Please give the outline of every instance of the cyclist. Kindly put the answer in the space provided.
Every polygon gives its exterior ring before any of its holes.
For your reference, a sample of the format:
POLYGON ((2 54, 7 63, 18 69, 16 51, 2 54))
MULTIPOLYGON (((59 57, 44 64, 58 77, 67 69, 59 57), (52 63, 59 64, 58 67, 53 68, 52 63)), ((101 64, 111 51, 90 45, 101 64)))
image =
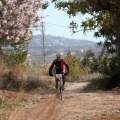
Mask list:
MULTIPOLYGON (((53 76, 53 75, 52 71, 54 66, 55 66, 55 73, 58 74, 62 74, 63 76, 63 87, 65 85, 65 75, 68 75, 69 73, 69 67, 66 61, 66 59, 65 61, 62 57, 62 54, 61 53, 57 53, 56 56, 56 58, 52 63, 49 69, 49 75, 52 76, 53 76)), ((56 83, 55 86, 57 91, 57 86, 58 88, 57 84, 58 86, 57 81, 56 79, 56 83)), ((62 88, 66 89, 65 88, 65 87, 62 88)))

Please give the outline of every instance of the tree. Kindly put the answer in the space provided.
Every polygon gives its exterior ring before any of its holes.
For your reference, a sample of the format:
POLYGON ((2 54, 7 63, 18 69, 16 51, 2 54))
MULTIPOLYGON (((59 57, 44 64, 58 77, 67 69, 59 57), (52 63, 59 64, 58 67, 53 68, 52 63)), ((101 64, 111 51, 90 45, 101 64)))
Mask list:
POLYGON ((23 38, 27 38, 28 35, 29 37, 30 31, 29 33, 28 28, 32 26, 33 27, 38 20, 42 19, 42 17, 38 15, 37 9, 38 10, 40 7, 41 9, 46 7, 45 4, 41 1, 43 0, 1 0, 0 3, 0 43, 4 44, 13 42, 17 42, 22 39, 23 41, 23 38), (45 5, 41 5, 43 4, 44 4, 45 5))
POLYGON ((28 51, 27 48, 27 41, 25 40, 30 40, 32 37, 32 32, 28 29, 31 27, 38 27, 36 26, 37 21, 42 19, 43 17, 44 16, 40 16, 37 11, 39 9, 46 9, 47 5, 47 3, 42 1, 43 0, 1 0, 0 3, 0 49, 1 55, 4 55, 4 57, 3 57, 8 64, 12 63, 11 64, 11 65, 19 63, 24 62, 27 56, 28 51), (6 48, 7 50, 7 51, 5 50, 6 48))
POLYGON ((79 80, 81 72, 80 61, 81 60, 74 55, 72 55, 71 51, 68 51, 67 54, 66 58, 65 58, 69 66, 70 70, 70 76, 68 77, 67 78, 68 81, 72 81, 79 80))
POLYGON ((78 58, 74 55, 73 56, 69 50, 66 57, 66 58, 68 65, 69 63, 71 74, 79 74, 80 72, 80 59, 78 58))
POLYGON ((98 72, 98 65, 99 67, 98 63, 98 59, 96 57, 95 59, 95 54, 90 50, 88 50, 85 55, 82 61, 81 60, 81 65, 84 67, 89 67, 91 72, 98 72))
POLYGON ((4 54, 4 58, 3 58, 7 65, 10 66, 18 65, 22 63, 26 60, 28 53, 28 48, 27 50, 28 44, 28 42, 23 40, 24 41, 20 41, 17 43, 13 43, 9 49, 8 47, 6 51, 5 49, 3 53, 4 54))
MULTIPOLYGON (((120 78, 120 38, 120 0, 66 0, 68 1, 53 0, 54 3, 56 8, 65 10, 70 16, 75 16, 80 13, 84 15, 87 14, 91 15, 91 17, 86 19, 87 20, 83 21, 82 20, 81 27, 83 27, 84 31, 85 32, 89 30, 95 30, 95 32, 94 36, 97 37, 104 37, 105 40, 103 44, 103 52, 105 52, 101 55, 105 56, 101 58, 103 58, 103 62, 106 59, 105 54, 107 52, 109 59, 109 65, 107 75, 114 77, 120 78), (115 72, 114 70, 115 68, 115 72)), ((73 22, 70 25, 73 30, 74 34, 78 27, 77 23, 73 22)), ((101 43, 98 44, 101 45, 101 43)))

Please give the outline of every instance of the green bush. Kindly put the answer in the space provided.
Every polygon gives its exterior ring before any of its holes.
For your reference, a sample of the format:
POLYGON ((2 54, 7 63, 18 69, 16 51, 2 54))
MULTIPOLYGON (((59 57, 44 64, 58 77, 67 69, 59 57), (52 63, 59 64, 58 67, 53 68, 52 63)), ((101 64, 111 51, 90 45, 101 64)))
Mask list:
POLYGON ((1 97, 0 98, 0 108, 1 106, 3 101, 1 97))
POLYGON ((110 90, 115 87, 116 87, 117 84, 118 83, 109 77, 105 77, 107 78, 100 78, 91 80, 91 81, 83 90, 83 91, 90 92, 94 92, 98 90, 110 90))
MULTIPOLYGON (((35 89, 39 87, 43 88, 48 89, 50 88, 51 82, 46 80, 44 80, 46 81, 42 80, 42 77, 36 76, 32 75, 34 76, 28 74, 23 77, 22 76, 22 72, 21 75, 21 79, 20 76, 18 74, 14 73, 14 69, 13 71, 10 71, 4 74, 1 81, 0 89, 4 89, 7 90, 20 92, 21 90, 24 91, 28 92, 35 89)), ((21 72, 19 71, 21 70, 17 71, 17 72, 21 72)))
POLYGON ((39 87, 43 88, 47 88, 48 89, 49 88, 48 84, 44 81, 40 79, 37 77, 28 77, 28 78, 25 84, 24 85, 24 89, 27 93, 28 92, 39 87))
POLYGON ((81 67, 81 63, 80 58, 77 58, 74 54, 73 56, 69 50, 66 57, 67 58, 65 58, 68 64, 70 69, 70 73, 69 76, 66 77, 67 81, 74 82, 74 81, 78 81, 83 74, 88 74, 89 73, 89 69, 87 68, 85 68, 81 67))
POLYGON ((9 71, 9 72, 4 74, 3 77, 2 84, 1 82, 2 86, 1 84, 1 89, 3 89, 15 91, 20 91, 20 90, 22 83, 22 82, 18 80, 17 75, 13 75, 15 74, 11 71, 9 71))
POLYGON ((15 65, 18 65, 22 63, 26 60, 28 52, 29 51, 24 51, 22 52, 18 50, 14 51, 8 52, 10 53, 5 56, 5 61, 9 66, 13 65, 11 66, 15 65))

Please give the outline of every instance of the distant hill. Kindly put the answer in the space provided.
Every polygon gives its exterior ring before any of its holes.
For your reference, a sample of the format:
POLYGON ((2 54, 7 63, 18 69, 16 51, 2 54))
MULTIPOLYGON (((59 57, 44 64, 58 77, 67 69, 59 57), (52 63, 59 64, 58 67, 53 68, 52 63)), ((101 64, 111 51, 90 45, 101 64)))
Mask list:
MULTIPOLYGON (((55 53, 60 52, 62 52, 64 56, 65 54, 66 56, 67 51, 69 50, 74 54, 79 55, 77 56, 83 57, 86 51, 91 49, 96 55, 98 55, 101 49, 102 48, 97 48, 96 46, 96 42, 95 42, 88 40, 78 40, 61 37, 59 37, 48 35, 47 34, 44 38, 45 46, 45 54, 46 58, 51 58, 49 57, 53 58, 55 57, 55 53)), ((36 59, 40 59, 43 54, 41 53, 43 53, 42 44, 43 44, 41 40, 41 36, 39 35, 34 35, 32 40, 29 41, 29 45, 28 47, 30 55, 31 53, 32 58, 36 59)))
MULTIPOLYGON (((88 47, 95 46, 96 42, 95 42, 88 40, 78 40, 61 37, 59 37, 48 35, 47 34, 44 38, 45 44, 45 46, 59 46, 63 47, 64 46, 71 47, 75 46, 80 47, 85 47, 83 46, 88 47)), ((35 35, 34 37, 33 35, 33 39, 34 40, 30 41, 30 46, 29 44, 30 47, 41 46, 41 36, 39 35, 35 35)))

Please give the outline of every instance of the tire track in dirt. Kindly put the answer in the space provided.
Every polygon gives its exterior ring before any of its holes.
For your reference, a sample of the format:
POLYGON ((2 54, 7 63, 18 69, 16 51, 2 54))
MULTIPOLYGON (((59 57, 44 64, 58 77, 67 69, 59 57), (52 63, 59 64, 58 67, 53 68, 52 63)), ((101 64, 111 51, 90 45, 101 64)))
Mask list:
MULTIPOLYGON (((44 113, 40 116, 41 120, 53 120, 55 117, 59 112, 61 108, 59 104, 59 101, 58 100, 49 98, 49 99, 45 101, 46 103, 46 105, 43 105, 43 109, 40 110, 40 114, 41 112, 44 113)), ((40 120, 40 119, 39 118, 39 120, 40 120)))
POLYGON ((61 108, 60 107, 58 102, 55 103, 54 100, 51 105, 52 106, 48 106, 48 109, 45 115, 43 115, 45 116, 41 118, 44 118, 44 120, 51 120, 55 119, 61 108))
MULTIPOLYGON (((103 92, 103 93, 96 92, 98 93, 82 93, 81 90, 86 84, 84 83, 68 83, 70 84, 66 84, 66 88, 64 96, 64 101, 61 102, 57 99, 56 98, 54 94, 38 95, 35 97, 36 102, 32 103, 30 103, 20 108, 21 107, 15 109, 17 110, 15 111, 11 114, 11 119, 8 120, 92 120, 97 117, 105 116, 110 115, 120 115, 120 96, 119 94, 107 93, 103 92), (38 99, 40 100, 37 101, 37 98, 38 99)), ((103 120, 109 120, 107 117, 103 120)), ((103 119, 98 119, 101 120, 103 119)), ((114 120, 116 119, 111 119, 114 120)))
POLYGON ((9 119, 10 120, 51 120, 55 119, 57 115, 61 109, 60 103, 59 100, 57 100, 53 95, 52 97, 48 97, 47 99, 43 97, 42 100, 41 99, 39 103, 38 103, 27 105, 17 109, 12 113, 9 119))

